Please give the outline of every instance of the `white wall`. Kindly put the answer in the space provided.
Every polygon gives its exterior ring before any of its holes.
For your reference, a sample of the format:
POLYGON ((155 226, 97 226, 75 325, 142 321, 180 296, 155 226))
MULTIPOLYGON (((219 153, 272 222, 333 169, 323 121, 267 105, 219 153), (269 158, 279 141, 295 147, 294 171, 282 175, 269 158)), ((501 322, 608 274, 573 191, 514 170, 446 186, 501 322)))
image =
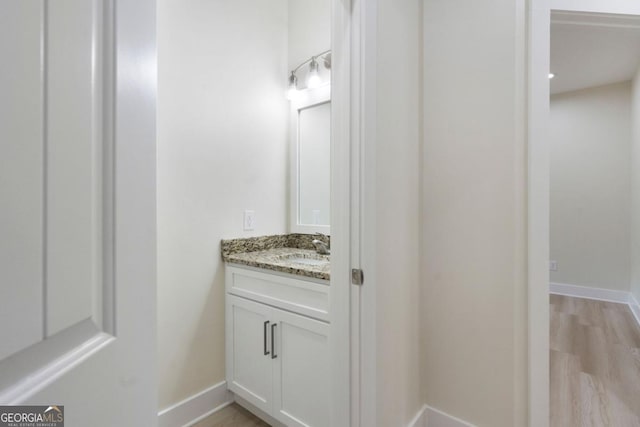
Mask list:
POLYGON ((288 50, 289 54, 288 63, 290 70, 311 57, 311 56, 330 49, 331 47, 331 4, 330 0, 288 0, 289 28, 288 50))
POLYGON ((164 408, 224 379, 224 295, 223 264, 220 257, 219 239, 286 232, 287 144, 288 105, 284 97, 287 73, 287 0, 259 1, 188 0, 184 1, 159 0, 158 6, 159 84, 158 119, 158 265, 159 407, 164 408), (244 209, 256 210, 256 229, 250 233, 242 230, 244 209))
MULTIPOLYGON (((366 329, 372 328, 376 335, 375 392, 376 426, 407 426, 424 402, 421 390, 420 371, 421 367, 420 350, 419 296, 420 286, 419 268, 420 264, 420 201, 419 187, 420 165, 421 57, 422 0, 377 0, 377 43, 374 70, 368 69, 367 74, 376 77, 367 95, 368 103, 365 107, 368 113, 375 112, 371 117, 375 127, 375 139, 365 138, 365 169, 374 165, 375 176, 365 179, 365 186, 372 191, 367 193, 365 204, 365 226, 372 226, 364 231, 363 248, 375 248, 375 253, 368 252, 363 267, 365 271, 365 286, 374 285, 376 290, 376 325, 362 325, 366 329), (367 271, 374 271, 375 284, 369 283, 367 271)), ((374 425, 366 416, 361 425, 374 425)))
POLYGON ((551 96, 550 111, 551 198, 550 221, 550 258, 558 262, 558 271, 552 271, 550 275, 551 282, 625 291, 629 291, 630 265, 630 165, 629 158, 631 146, 631 82, 614 84, 551 96))
POLYGON ((632 131, 631 154, 631 206, 630 210, 631 218, 630 228, 631 242, 631 272, 630 289, 636 300, 640 303, 640 69, 636 74, 632 84, 632 131))
MULTIPOLYGON (((289 26, 289 71, 293 69, 313 56, 325 51, 331 49, 331 0, 288 0, 289 26)), ((298 89, 306 88, 306 82, 308 66, 304 66, 296 73, 298 80, 298 89)), ((319 74, 322 81, 326 82, 330 77, 330 72, 323 65, 322 60, 319 64, 319 74)))
POLYGON ((424 140, 422 192, 423 200, 421 331, 423 381, 427 405, 479 426, 508 427, 527 425, 527 337, 526 224, 526 176, 524 111, 525 65, 525 1, 493 0, 480 2, 471 0, 424 0, 424 140))
POLYGON ((569 11, 571 11, 605 13, 618 14, 633 14, 640 15, 640 3, 634 0, 551 0, 551 9, 569 11))

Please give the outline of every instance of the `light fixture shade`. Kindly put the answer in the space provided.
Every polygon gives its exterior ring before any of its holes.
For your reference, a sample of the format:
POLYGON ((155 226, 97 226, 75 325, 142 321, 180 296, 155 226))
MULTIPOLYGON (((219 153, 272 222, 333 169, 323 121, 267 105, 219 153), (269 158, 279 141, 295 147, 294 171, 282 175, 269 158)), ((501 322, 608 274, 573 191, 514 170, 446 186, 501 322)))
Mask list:
POLYGON ((319 70, 319 67, 315 57, 314 57, 310 63, 309 73, 307 80, 307 87, 312 89, 320 86, 321 81, 318 70, 319 70))
POLYGON ((548 76, 549 79, 553 79, 555 76, 555 74, 553 73, 549 73, 548 76))
POLYGON ((293 100, 297 97, 298 93, 297 84, 297 78, 294 72, 291 72, 291 73, 289 77, 289 81, 287 93, 287 99, 289 100, 293 100))

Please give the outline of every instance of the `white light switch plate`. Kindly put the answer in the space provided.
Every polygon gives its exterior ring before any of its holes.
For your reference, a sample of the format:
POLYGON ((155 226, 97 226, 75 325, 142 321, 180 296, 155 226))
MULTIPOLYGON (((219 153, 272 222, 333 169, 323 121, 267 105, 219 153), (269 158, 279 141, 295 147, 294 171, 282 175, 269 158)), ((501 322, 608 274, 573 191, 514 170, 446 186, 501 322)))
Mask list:
POLYGON ((552 259, 549 263, 549 267, 550 271, 558 271, 558 266, 557 261, 553 260, 552 259))
POLYGON ((244 213, 244 227, 243 227, 245 231, 249 231, 254 230, 255 226, 255 211, 249 210, 245 210, 244 213))

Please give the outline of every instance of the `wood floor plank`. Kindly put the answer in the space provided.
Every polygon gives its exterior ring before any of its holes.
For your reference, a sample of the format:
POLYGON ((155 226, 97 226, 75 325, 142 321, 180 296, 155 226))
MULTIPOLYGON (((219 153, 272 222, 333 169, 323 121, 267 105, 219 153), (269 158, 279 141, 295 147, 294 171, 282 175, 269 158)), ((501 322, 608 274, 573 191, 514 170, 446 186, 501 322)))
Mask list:
POLYGON ((580 424, 585 427, 590 427, 611 426, 613 421, 610 412, 610 407, 609 396, 605 386, 594 376, 580 372, 579 377, 580 389, 580 424))
POLYGON ((269 425, 248 411, 237 404, 233 403, 203 420, 195 424, 193 427, 269 427, 269 425))
POLYGON ((627 305, 555 295, 550 298, 551 327, 550 338, 551 427, 640 427, 640 329, 627 305))
POLYGON ((581 370, 579 357, 567 353, 551 350, 550 369, 551 377, 556 378, 550 391, 550 400, 551 426, 579 427, 579 421, 581 418, 581 407, 579 399, 580 393, 580 381, 579 381, 581 370))

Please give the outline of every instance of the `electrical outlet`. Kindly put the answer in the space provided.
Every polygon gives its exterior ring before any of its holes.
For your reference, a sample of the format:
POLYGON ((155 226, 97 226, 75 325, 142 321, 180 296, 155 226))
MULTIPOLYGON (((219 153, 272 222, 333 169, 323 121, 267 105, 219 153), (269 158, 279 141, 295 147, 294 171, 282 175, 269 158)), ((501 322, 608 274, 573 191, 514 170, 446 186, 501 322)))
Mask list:
POLYGON ((244 229, 245 231, 249 231, 254 230, 255 226, 255 211, 249 210, 245 210, 244 213, 244 229))
POLYGON ((558 271, 558 266, 557 261, 553 260, 550 260, 549 265, 550 272, 551 271, 558 271))

